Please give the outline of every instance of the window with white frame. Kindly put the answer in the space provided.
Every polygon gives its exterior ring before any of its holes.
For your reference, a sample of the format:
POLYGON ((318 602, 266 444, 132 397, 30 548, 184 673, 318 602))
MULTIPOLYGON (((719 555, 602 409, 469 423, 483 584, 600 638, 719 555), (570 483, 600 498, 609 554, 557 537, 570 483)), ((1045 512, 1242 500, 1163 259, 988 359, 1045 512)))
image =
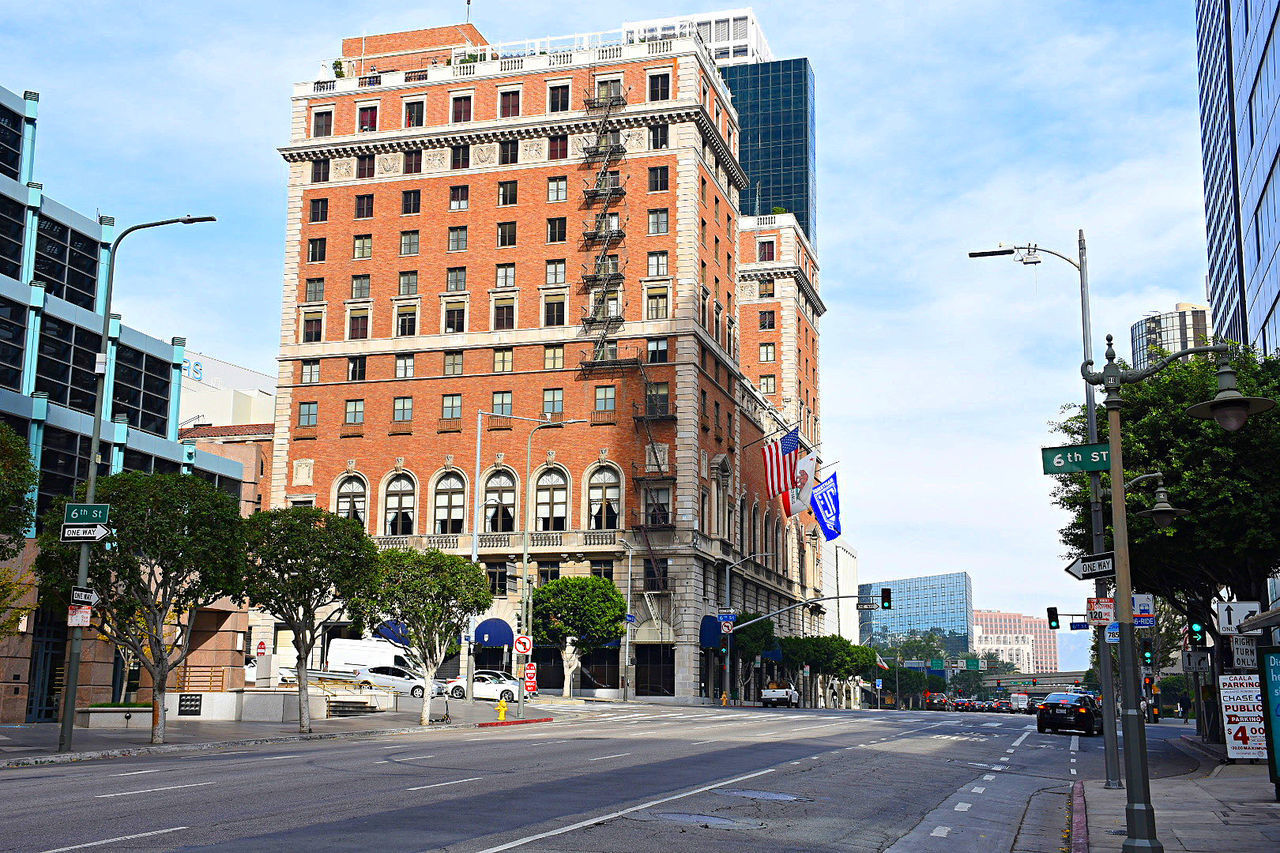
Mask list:
POLYGON ((496 264, 495 286, 500 288, 516 286, 516 265, 513 263, 496 264))
POLYGON ((465 492, 463 480, 458 474, 450 472, 440 477, 436 483, 434 503, 434 531, 438 534, 456 534, 462 532, 465 512, 465 492))
POLYGON ((414 358, 413 354, 400 354, 395 356, 394 374, 396 378, 412 378, 414 375, 414 358))

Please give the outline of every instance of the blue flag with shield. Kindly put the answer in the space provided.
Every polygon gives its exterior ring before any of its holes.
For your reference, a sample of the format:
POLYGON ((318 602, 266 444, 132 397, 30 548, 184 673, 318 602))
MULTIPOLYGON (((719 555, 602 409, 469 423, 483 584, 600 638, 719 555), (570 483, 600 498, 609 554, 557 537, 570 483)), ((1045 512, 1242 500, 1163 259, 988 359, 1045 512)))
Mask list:
POLYGON ((826 540, 833 540, 840 536, 841 530, 839 515, 839 500, 836 474, 834 474, 814 487, 810 499, 811 508, 821 527, 826 540))

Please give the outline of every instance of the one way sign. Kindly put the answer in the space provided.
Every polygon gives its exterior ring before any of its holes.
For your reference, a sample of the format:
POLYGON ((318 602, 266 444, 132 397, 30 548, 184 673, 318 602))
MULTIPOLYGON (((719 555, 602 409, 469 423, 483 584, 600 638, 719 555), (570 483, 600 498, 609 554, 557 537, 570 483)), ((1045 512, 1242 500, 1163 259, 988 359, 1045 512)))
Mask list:
POLYGON ((70 543, 97 542, 102 540, 111 534, 112 530, 104 525, 100 524, 85 525, 63 523, 61 531, 60 541, 70 543))
MULTIPOLYGON (((1260 601, 1237 601, 1235 602, 1217 602, 1216 604, 1219 633, 1225 635, 1234 635, 1242 633, 1237 628, 1240 622, 1260 612, 1260 601)), ((1253 631, 1242 632, 1248 634, 1261 634, 1261 628, 1253 631)))

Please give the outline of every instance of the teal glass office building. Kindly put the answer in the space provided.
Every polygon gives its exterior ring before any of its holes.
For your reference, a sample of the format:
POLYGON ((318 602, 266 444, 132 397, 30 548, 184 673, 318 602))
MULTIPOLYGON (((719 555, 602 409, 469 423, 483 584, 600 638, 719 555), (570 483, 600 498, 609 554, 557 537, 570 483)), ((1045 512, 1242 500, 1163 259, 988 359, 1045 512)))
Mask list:
POLYGON ((874 645, 893 645, 910 636, 934 632, 941 635, 945 652, 950 656, 972 651, 974 628, 971 578, 965 571, 952 573, 859 584, 860 600, 880 602, 881 588, 889 588, 892 592, 892 609, 860 610, 860 636, 863 643, 874 645))
POLYGON ((739 159, 751 183, 742 193, 740 207, 743 215, 768 215, 776 206, 793 213, 810 242, 816 245, 816 156, 815 85, 812 67, 806 58, 720 66, 719 71, 732 93, 740 124, 739 159))

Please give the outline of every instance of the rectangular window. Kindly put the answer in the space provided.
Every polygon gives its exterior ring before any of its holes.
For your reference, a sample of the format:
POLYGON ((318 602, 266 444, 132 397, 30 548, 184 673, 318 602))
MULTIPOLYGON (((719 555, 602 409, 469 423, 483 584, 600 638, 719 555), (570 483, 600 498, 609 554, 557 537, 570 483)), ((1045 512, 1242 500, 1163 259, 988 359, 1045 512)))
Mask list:
POLYGON ((666 288, 649 288, 646 293, 646 320, 668 319, 668 293, 666 288))
POLYGON ((450 167, 455 170, 469 168, 470 166, 470 146, 466 144, 451 146, 451 154, 450 167))
POLYGON ((669 233, 669 216, 668 209, 652 209, 648 211, 648 235, 664 235, 669 233))
POLYGON ((546 284, 566 284, 566 261, 562 259, 556 260, 548 260, 546 263, 546 284))
POLYGON ((590 561, 591 576, 596 577, 600 577, 612 582, 614 578, 614 566, 612 560, 600 560, 594 559, 590 561))
POLYGON ((668 276, 668 253, 664 251, 648 253, 648 276, 653 277, 668 276))
POLYGON ((358 128, 359 132, 377 131, 378 127, 377 117, 378 115, 378 108, 375 104, 370 106, 362 106, 358 108, 358 128))
POLYGON ((515 164, 519 162, 518 151, 518 140, 507 140, 499 142, 498 148, 498 164, 515 164))
POLYGON ((760 353, 759 360, 763 363, 770 363, 775 361, 775 344, 770 342, 760 343, 760 353))
POLYGON ((465 303, 457 302, 459 303, 446 303, 445 310, 445 333, 466 332, 466 324, 465 313, 466 315, 465 303))
POLYGON ((365 381, 367 374, 367 356, 353 356, 348 358, 348 368, 347 375, 348 381, 365 381))
POLYGON ((310 222, 326 222, 328 219, 328 198, 312 198, 310 201, 310 222))
POLYGON ((570 111, 570 88, 569 84, 558 84, 549 87, 549 112, 555 112, 570 111))
POLYGON ((312 137, 322 137, 331 136, 333 132, 333 111, 317 111, 313 113, 313 120, 312 137))
POLYGON ((499 117, 503 118, 516 117, 520 116, 520 100, 521 94, 519 90, 513 91, 505 91, 500 93, 499 104, 499 117))
POLYGON ((511 247, 516 245, 516 222, 501 222, 497 224, 497 236, 496 243, 497 247, 511 247))
POLYGON ((402 191, 402 215, 410 215, 420 213, 421 198, 421 190, 414 190, 402 191))
POLYGON ((758 297, 774 297, 774 280, 761 280, 758 285, 758 297))
POLYGON ((548 296, 544 304, 544 326, 563 326, 565 323, 565 301, 563 296, 548 296))
POLYGON ((670 85, 671 79, 670 74, 666 73, 654 74, 648 78, 648 101, 661 101, 670 99, 670 85))
POLYGON ((449 376, 462 375, 464 370, 464 357, 463 352, 459 350, 453 351, 445 351, 443 357, 443 375, 449 376))
POLYGON ((516 205, 518 196, 518 181, 501 181, 498 185, 498 206, 504 206, 516 205))
POLYGON ((666 124, 650 125, 649 132, 649 144, 651 149, 658 150, 669 148, 669 126, 666 124))
POLYGON ((419 230, 409 230, 407 231, 402 231, 400 237, 400 254, 403 256, 416 255, 419 253, 419 230))
POLYGON ((763 310, 759 312, 759 328, 763 330, 775 329, 775 312, 772 310, 763 310))
POLYGON ((516 266, 512 263, 496 265, 495 287, 514 287, 516 284, 516 266))
POLYGON ((369 194, 355 196, 354 218, 361 219, 372 218, 373 212, 374 196, 369 194))
POLYGON ((399 273, 398 290, 398 295, 405 296, 416 295, 418 292, 418 275, 417 271, 403 271, 399 273))
POLYGON ((308 240, 308 262, 313 263, 324 262, 326 258, 326 238, 312 238, 308 240))
POLYGON ((564 217, 547 218, 547 243, 557 243, 566 242, 567 238, 567 219, 564 217))
POLYGON ((496 391, 492 393, 492 413, 496 415, 509 416, 512 414, 513 395, 511 391, 496 391))
POLYGON ((413 127, 423 127, 425 120, 425 102, 421 101, 405 102, 405 118, 404 125, 406 128, 413 127))
POLYGON ((455 123, 470 121, 472 116, 472 96, 455 96, 452 98, 451 121, 455 123))
POLYGON ((560 176, 548 178, 548 187, 547 200, 551 202, 567 201, 567 190, 568 182, 567 177, 560 176))
POLYGON ((462 397, 458 394, 442 395, 442 412, 441 417, 447 419, 455 419, 461 417, 462 403, 462 397))
POLYGON ((326 159, 311 160, 311 181, 314 183, 330 181, 330 161, 326 159))
POLYGON ((496 563, 492 564, 486 564, 486 568, 490 589, 491 595, 506 595, 508 590, 507 583, 507 568, 505 563, 496 563))
POLYGON ((495 348, 493 352, 493 368, 494 372, 511 372, 513 368, 513 350, 510 348, 495 348))
POLYGON ((324 300, 324 286, 325 280, 322 278, 308 278, 305 284, 305 294, 304 301, 309 302, 318 302, 324 300))
POLYGON ((406 378, 412 378, 414 375, 414 356, 410 354, 395 355, 395 378, 399 379, 406 378))
POLYGON ((368 310, 364 309, 352 310, 349 317, 349 330, 348 339, 353 340, 368 338, 369 332, 369 328, 368 323, 369 319, 368 310))
POLYGON ((298 417, 298 427, 316 427, 318 419, 318 402, 302 402, 299 404, 298 417))
POLYGON ((453 226, 448 228, 448 251, 461 251, 467 249, 468 235, 467 226, 453 226))
POLYGON ((776 393, 776 376, 771 374, 761 375, 760 388, 761 392, 765 394, 772 394, 776 393))
POLYGON ((548 138, 548 160, 560 160, 567 159, 569 155, 569 140, 567 135, 553 135, 548 138))
POLYGON ((417 174, 422 172, 422 151, 419 149, 405 151, 403 157, 403 174, 417 174))
POLYGON ((449 210, 465 210, 469 208, 469 186, 465 185, 456 185, 450 187, 450 193, 449 210))
POLYGON ((611 412, 616 410, 616 387, 612 385, 605 386, 596 386, 595 391, 595 411, 602 412, 611 412))
POLYGON ((401 337, 412 336, 417 334, 417 310, 416 306, 398 306, 396 312, 396 336, 401 337))
POLYGON ((494 305, 494 317, 493 326, 494 330, 510 330, 515 328, 515 303, 514 298, 497 299, 494 305))
POLYGON ((365 299, 369 298, 370 292, 370 275, 353 275, 351 281, 351 299, 365 299))
POLYGON ((667 191, 669 188, 668 167, 664 166, 650 167, 648 171, 648 188, 650 192, 667 191))
MULTIPOLYGON (((558 561, 544 561, 539 564, 538 575, 538 585, 542 586, 561 577, 561 570, 558 561)), ((540 516, 538 521, 545 524, 541 529, 551 530, 556 529, 563 529, 564 517, 540 516)))
POLYGON ((352 425, 364 423, 364 400, 358 399, 345 401, 345 410, 344 423, 352 425))
POLYGON ((452 292, 465 291, 467 286, 467 269, 464 267, 457 267, 447 269, 446 291, 452 292))
POLYGON ((368 155, 359 155, 356 159, 356 178, 361 179, 370 178, 374 177, 374 167, 375 159, 373 154, 368 155))
POLYGON ((564 350, 563 345, 548 345, 544 347, 544 369, 559 369, 563 368, 564 358, 564 350))
POLYGON ((668 342, 666 338, 659 338, 647 340, 647 361, 650 363, 659 364, 668 362, 668 342))
POLYGON ((303 384, 313 384, 319 382, 319 374, 320 364, 318 359, 309 359, 301 361, 300 382, 303 384))
POLYGON ((399 422, 404 422, 411 421, 413 417, 413 401, 412 397, 395 397, 393 401, 393 420, 399 422))
POLYGON ((303 337, 302 339, 304 343, 318 342, 323 339, 323 314, 319 312, 308 312, 303 315, 303 337))
POLYGON ((372 235, 356 235, 353 239, 353 259, 366 259, 371 257, 372 253, 372 235))
POLYGON ((773 240, 757 241, 757 260, 762 262, 775 260, 775 244, 773 240))
POLYGON ((563 389, 559 388, 543 389, 543 408, 542 410, 544 415, 558 414, 563 412, 563 389))

